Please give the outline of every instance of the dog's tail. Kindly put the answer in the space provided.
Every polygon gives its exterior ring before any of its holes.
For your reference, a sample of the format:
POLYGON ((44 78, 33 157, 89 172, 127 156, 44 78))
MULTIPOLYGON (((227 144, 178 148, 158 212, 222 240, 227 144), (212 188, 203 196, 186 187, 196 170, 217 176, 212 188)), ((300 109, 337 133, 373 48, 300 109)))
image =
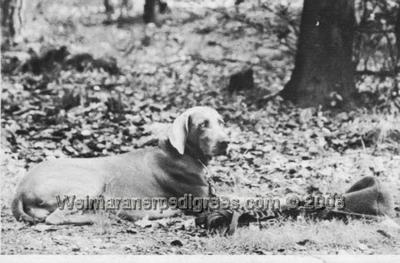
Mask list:
POLYGON ((13 201, 11 206, 12 212, 12 213, 17 220, 18 221, 24 221, 33 224, 37 222, 37 220, 31 216, 27 214, 24 210, 23 201, 21 197, 17 195, 15 199, 13 201))

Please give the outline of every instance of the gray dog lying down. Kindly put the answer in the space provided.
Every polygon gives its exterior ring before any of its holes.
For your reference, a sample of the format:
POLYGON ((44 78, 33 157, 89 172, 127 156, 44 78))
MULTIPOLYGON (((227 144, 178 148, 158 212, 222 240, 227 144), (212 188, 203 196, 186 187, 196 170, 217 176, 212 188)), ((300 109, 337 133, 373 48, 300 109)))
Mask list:
MULTIPOLYGON (((120 155, 100 158, 93 158, 61 159, 44 162, 36 166, 24 177, 19 186, 12 204, 12 212, 17 219, 32 223, 43 222, 50 224, 90 224, 97 220, 94 213, 83 213, 77 210, 59 209, 56 197, 73 196, 77 198, 84 199, 88 196, 95 198, 102 195, 106 198, 178 198, 190 193, 194 197, 210 197, 209 186, 205 178, 206 165, 212 156, 225 154, 228 146, 228 138, 224 130, 222 117, 213 109, 208 107, 194 107, 186 111, 174 121, 168 133, 168 137, 161 141, 159 147, 143 149, 120 155)), ((342 215, 347 212, 360 215, 378 215, 389 214, 392 209, 392 202, 389 194, 374 177, 365 177, 352 186, 344 195, 345 199, 344 209, 340 211, 323 210, 322 217, 327 218, 331 215, 342 215)), ((196 219, 197 223, 206 227, 211 228, 221 222, 229 223, 232 231, 240 221, 253 220, 260 220, 258 213, 265 214, 265 218, 276 217, 274 211, 251 211, 241 211, 237 212, 229 210, 225 210, 207 212, 196 219)), ((129 220, 135 220, 145 217, 156 218, 170 216, 182 211, 176 210, 168 210, 161 213, 159 209, 151 210, 131 209, 117 211, 118 215, 129 220)), ((297 214, 300 210, 281 210, 280 213, 297 214)))
MULTIPOLYGON (((79 198, 104 196, 108 198, 138 198, 179 197, 185 194, 191 194, 196 197, 207 197, 209 193, 209 187, 205 179, 206 165, 211 157, 216 155, 225 154, 228 144, 228 137, 224 130, 223 119, 214 109, 207 107, 194 107, 186 111, 174 121, 166 139, 162 140, 159 147, 143 149, 120 155, 107 157, 93 158, 58 159, 41 163, 28 172, 19 185, 12 207, 13 215, 19 220, 26 221, 31 223, 44 222, 51 224, 89 224, 95 222, 94 214, 73 212, 66 209, 60 209, 57 204, 57 197, 72 196, 79 198)), ((122 210, 118 214, 129 220, 134 220, 147 216, 151 218, 170 216, 178 211, 165 211, 161 214, 157 211, 131 210, 122 210)))

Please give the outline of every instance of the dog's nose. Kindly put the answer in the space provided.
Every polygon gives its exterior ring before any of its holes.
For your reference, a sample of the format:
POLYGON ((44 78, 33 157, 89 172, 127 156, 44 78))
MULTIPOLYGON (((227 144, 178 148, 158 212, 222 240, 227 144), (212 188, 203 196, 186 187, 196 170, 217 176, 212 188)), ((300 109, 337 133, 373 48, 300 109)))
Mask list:
POLYGON ((223 141, 221 141, 218 143, 218 147, 220 150, 225 152, 227 150, 229 143, 229 141, 225 140, 223 141))

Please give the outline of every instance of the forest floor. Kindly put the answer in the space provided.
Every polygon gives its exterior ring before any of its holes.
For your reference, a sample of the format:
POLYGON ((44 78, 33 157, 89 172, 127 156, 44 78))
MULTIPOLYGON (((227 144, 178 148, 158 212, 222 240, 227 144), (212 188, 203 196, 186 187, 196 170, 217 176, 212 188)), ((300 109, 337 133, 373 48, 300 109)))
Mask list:
MULTIPOLYGON (((354 182, 364 176, 375 175, 388 187, 395 200, 395 221, 400 222, 400 140, 391 130, 400 131, 399 120, 393 115, 372 113, 363 109, 341 113, 311 109, 299 109, 281 101, 275 94, 287 81, 292 71, 295 37, 279 38, 284 21, 266 9, 244 5, 238 15, 233 7, 225 8, 212 6, 213 1, 204 1, 202 7, 185 6, 184 0, 172 7, 172 12, 162 16, 159 26, 145 26, 135 17, 123 23, 101 24, 105 17, 90 0, 87 7, 50 5, 45 22, 38 19, 27 28, 30 42, 12 54, 22 55, 29 47, 38 52, 46 43, 55 46, 65 45, 71 54, 87 52, 97 58, 116 59, 120 73, 96 69, 80 71, 72 68, 65 68, 54 60, 42 67, 42 74, 3 72, 1 106, 2 113, 1 214, 1 254, 317 254, 400 254, 400 232, 384 224, 362 220, 316 222, 300 220, 240 228, 233 236, 212 235, 201 229, 195 228, 191 217, 179 217, 138 224, 124 221, 109 215, 101 215, 98 223, 92 226, 29 226, 16 221, 11 214, 10 205, 16 186, 29 168, 42 160, 68 156, 92 157, 116 154, 143 147, 154 145, 167 124, 188 107, 199 105, 206 105, 216 108, 225 118, 232 141, 229 156, 217 158, 211 162, 209 172, 216 185, 217 193, 239 196, 280 197, 293 193, 300 195, 315 193, 342 193, 354 182), (226 90, 230 75, 244 67, 252 67, 255 77, 255 89, 231 93, 226 90)), ((2 57, 3 71, 7 61, 5 52, 2 57)), ((293 7, 288 10, 298 15, 299 10, 293 7)))

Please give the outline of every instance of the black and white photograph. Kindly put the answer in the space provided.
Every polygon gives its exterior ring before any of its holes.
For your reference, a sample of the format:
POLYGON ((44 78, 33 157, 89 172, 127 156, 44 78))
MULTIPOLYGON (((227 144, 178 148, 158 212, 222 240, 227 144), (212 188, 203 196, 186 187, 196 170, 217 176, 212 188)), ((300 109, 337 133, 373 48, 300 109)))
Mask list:
POLYGON ((400 248, 400 1, 396 0, 1 0, 1 158, 0 175, 1 219, 1 255, 15 262, 34 256, 61 255, 65 257, 41 262, 69 262, 70 256, 103 255, 144 257, 142 261, 162 259, 172 262, 236 261, 253 262, 280 259, 284 262, 399 262, 400 248))

